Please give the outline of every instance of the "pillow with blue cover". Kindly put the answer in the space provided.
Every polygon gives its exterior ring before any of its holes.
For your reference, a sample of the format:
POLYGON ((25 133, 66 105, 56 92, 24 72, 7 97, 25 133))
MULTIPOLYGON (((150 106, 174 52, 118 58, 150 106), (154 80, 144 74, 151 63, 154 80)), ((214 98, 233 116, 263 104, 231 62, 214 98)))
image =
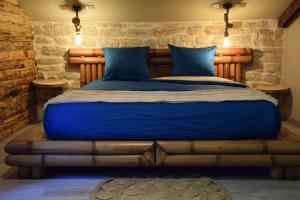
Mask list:
POLYGON ((216 46, 213 46, 205 48, 193 48, 179 47, 172 45, 168 44, 171 51, 172 61, 172 75, 175 76, 215 76, 214 62, 214 58, 216 50, 216 46))
POLYGON ((130 80, 134 81, 143 80, 149 79, 149 75, 148 68, 147 59, 149 47, 134 47, 132 48, 103 48, 104 53, 105 57, 105 67, 104 71, 103 80, 130 80))

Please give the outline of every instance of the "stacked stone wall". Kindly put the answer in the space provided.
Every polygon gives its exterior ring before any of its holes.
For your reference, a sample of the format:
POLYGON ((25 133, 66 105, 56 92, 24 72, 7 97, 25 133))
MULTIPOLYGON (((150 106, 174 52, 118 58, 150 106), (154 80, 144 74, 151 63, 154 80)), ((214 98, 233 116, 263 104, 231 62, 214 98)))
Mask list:
MULTIPOLYGON (((201 21, 199 22, 152 22, 146 23, 136 22, 128 22, 114 23, 104 22, 82 23, 82 32, 83 42, 81 47, 99 47, 118 47, 149 46, 152 48, 167 48, 167 44, 172 44, 189 47, 203 47, 216 44, 215 45, 222 47, 224 28, 224 21, 201 21)), ((234 28, 229 31, 231 43, 231 47, 249 47, 254 49, 254 62, 244 69, 244 82, 250 85, 259 83, 266 84, 276 84, 281 82, 282 68, 283 42, 282 38, 283 30, 277 27, 277 20, 273 19, 263 20, 256 20, 234 21, 234 28)), ((38 62, 38 74, 39 78, 44 79, 50 78, 57 79, 67 79, 70 88, 79 88, 79 67, 67 64, 67 57, 66 50, 72 47, 77 47, 74 41, 75 34, 73 25, 70 23, 46 22, 34 22, 34 30, 35 36, 34 45, 37 53, 36 58, 38 62)))

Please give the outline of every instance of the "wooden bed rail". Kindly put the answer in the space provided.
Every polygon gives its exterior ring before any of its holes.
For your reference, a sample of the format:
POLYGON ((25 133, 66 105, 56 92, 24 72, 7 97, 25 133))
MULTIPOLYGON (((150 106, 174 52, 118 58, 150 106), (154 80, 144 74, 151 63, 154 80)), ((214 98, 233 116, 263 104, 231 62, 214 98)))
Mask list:
MULTIPOLYGON (((236 81, 241 83, 242 68, 242 64, 248 64, 252 62, 252 49, 248 48, 217 48, 214 63, 217 76, 220 77, 236 81)), ((80 80, 82 85, 89 83, 94 80, 102 78, 104 69, 105 61, 104 52, 100 49, 95 48, 85 49, 69 49, 68 53, 69 55, 69 62, 73 64, 80 64, 80 80)), ((150 49, 148 63, 149 61, 149 70, 151 77, 157 77, 168 76, 170 75, 172 62, 170 51, 169 49, 150 49)))

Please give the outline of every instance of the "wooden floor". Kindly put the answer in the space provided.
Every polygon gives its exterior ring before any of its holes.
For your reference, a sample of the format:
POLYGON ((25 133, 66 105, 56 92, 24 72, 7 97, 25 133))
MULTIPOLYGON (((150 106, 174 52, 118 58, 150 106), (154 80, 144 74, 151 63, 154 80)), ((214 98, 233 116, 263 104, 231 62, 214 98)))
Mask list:
MULTIPOLYGON (((0 199, 11 200, 38 200, 42 199, 49 200, 79 200, 88 199, 91 192, 101 180, 113 177, 154 177, 168 176, 173 177, 189 175, 190 173, 199 174, 210 177, 223 184, 232 192, 235 200, 279 200, 283 199, 292 200, 300 200, 300 181, 276 181, 268 179, 268 170, 263 168, 223 168, 219 169, 209 168, 194 169, 196 168, 148 169, 121 169, 83 168, 78 169, 74 168, 54 168, 48 171, 48 175, 45 179, 37 180, 18 180, 14 168, 6 166, 3 162, 6 155, 3 150, 4 145, 10 140, 18 135, 22 134, 23 131, 20 131, 11 137, 0 143, 0 173, 1 177, 0 182, 0 199)), ((290 123, 284 123, 284 128, 294 132, 300 133, 300 128, 290 123)))

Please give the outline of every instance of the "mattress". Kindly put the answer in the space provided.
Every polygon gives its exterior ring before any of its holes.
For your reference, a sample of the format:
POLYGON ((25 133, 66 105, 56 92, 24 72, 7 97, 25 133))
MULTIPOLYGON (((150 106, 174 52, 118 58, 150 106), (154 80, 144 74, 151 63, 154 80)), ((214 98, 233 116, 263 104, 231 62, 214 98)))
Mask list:
POLYGON ((260 92, 249 88, 242 84, 219 78, 199 77, 169 77, 146 81, 95 81, 78 91, 67 92, 49 101, 45 106, 44 127, 46 134, 50 139, 63 140, 211 140, 246 139, 268 139, 276 137, 280 129, 281 122, 275 99, 260 92))

